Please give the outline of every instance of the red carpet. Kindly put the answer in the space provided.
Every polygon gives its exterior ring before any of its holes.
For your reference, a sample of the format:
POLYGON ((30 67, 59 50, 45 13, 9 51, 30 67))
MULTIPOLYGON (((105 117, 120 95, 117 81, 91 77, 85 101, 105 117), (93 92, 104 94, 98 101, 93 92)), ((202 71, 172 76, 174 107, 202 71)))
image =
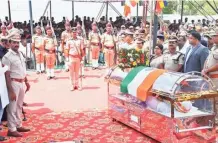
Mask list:
MULTIPOLYGON (((15 143, 19 142, 26 143, 47 143, 53 141, 68 141, 79 140, 84 142, 82 143, 157 143, 149 138, 143 135, 128 127, 116 122, 112 122, 108 116, 106 112, 93 112, 75 113, 65 112, 61 114, 55 114, 54 112, 49 114, 40 114, 41 112, 37 112, 33 111, 32 113, 27 115, 28 121, 24 122, 24 126, 30 128, 31 132, 22 134, 25 136, 22 138, 10 138, 5 142, 11 143, 15 143)), ((4 127, 0 134, 6 135, 8 129, 4 127)))

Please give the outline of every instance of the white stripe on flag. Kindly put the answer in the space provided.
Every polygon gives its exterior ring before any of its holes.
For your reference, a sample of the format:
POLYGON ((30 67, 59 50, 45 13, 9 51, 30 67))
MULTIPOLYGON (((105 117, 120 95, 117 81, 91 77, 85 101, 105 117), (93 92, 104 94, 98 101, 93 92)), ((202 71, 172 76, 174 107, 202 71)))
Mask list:
POLYGON ((149 69, 149 71, 146 67, 145 69, 141 70, 132 81, 132 82, 128 84, 128 93, 133 96, 137 97, 137 90, 138 88, 144 80, 148 75, 150 73, 155 70, 153 69, 149 69))

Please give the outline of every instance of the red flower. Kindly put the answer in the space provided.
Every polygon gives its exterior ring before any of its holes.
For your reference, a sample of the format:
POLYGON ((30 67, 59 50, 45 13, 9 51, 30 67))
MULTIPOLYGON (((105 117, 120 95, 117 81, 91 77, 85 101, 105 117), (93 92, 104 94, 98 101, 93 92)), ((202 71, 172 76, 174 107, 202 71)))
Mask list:
POLYGON ((124 63, 128 62, 126 61, 128 60, 124 58, 122 61, 124 63))

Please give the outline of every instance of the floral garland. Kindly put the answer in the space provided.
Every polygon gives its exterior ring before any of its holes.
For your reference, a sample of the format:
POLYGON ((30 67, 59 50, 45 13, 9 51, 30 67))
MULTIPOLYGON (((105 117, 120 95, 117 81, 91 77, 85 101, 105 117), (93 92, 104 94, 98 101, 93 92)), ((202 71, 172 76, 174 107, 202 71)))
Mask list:
POLYGON ((144 52, 140 49, 136 49, 138 48, 134 49, 120 49, 119 54, 118 53, 119 60, 118 60, 119 62, 118 67, 122 69, 123 70, 127 68, 133 68, 139 66, 145 66, 146 64, 146 57, 144 52))

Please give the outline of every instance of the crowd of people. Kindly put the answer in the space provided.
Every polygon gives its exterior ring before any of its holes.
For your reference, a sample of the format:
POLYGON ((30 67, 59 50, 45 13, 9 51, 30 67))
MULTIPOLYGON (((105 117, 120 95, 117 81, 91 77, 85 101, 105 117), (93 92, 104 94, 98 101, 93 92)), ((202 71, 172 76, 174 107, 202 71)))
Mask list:
MULTIPOLYGON (((47 80, 55 79, 55 74, 54 72, 56 64, 60 62, 61 56, 65 65, 65 71, 69 72, 70 82, 70 90, 73 91, 77 89, 82 91, 82 77, 85 75, 84 70, 84 65, 90 63, 93 70, 99 69, 99 62, 105 62, 105 65, 108 70, 120 62, 119 57, 119 51, 122 49, 135 49, 144 53, 145 58, 148 62, 147 66, 177 72, 189 72, 196 71, 209 76, 218 88, 217 72, 218 73, 218 44, 218 29, 215 24, 211 25, 209 21, 204 20, 196 22, 192 21, 190 24, 186 18, 184 23, 174 21, 172 24, 160 23, 157 35, 157 39, 154 39, 153 34, 149 33, 151 25, 148 22, 143 24, 138 20, 134 19, 133 21, 128 20, 126 21, 119 17, 113 22, 111 18, 108 23, 103 16, 98 23, 88 17, 83 20, 77 16, 74 21, 70 21, 64 18, 62 22, 56 23, 52 17, 51 23, 43 16, 40 23, 34 23, 34 29, 35 33, 31 38, 30 31, 30 25, 25 22, 23 24, 17 23, 13 23, 2 22, 1 26, 0 45, 0 57, 1 61, 4 66, 2 72, 5 72, 7 90, 10 99, 4 103, 2 96, 1 100, 2 105, 0 114, 7 104, 8 129, 8 136, 21 137, 20 132, 26 132, 31 130, 22 127, 21 120, 21 116, 25 89, 24 82, 28 91, 30 86, 26 77, 26 62, 30 58, 25 51, 19 48, 26 47, 29 42, 30 51, 35 57, 37 74, 47 73, 47 80), (153 41, 158 41, 153 46, 153 41), (27 42, 26 39, 32 39, 27 42)), ((206 101, 202 100, 195 106, 200 106, 206 101)), ((0 140, 5 140, 3 136, 0 140)), ((218 111, 218 105, 216 107, 218 111)))

